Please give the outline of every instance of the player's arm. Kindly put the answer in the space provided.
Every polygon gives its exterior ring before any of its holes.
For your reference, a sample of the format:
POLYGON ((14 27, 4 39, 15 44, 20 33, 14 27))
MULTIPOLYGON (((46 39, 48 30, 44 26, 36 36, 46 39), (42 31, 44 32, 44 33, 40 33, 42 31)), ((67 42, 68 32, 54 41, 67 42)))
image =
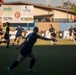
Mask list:
POLYGON ((22 28, 22 31, 24 31, 24 28, 22 28))
POLYGON ((46 40, 57 40, 54 38, 48 38, 40 36, 39 39, 46 40))
POLYGON ((18 30, 18 28, 15 29, 18 30))

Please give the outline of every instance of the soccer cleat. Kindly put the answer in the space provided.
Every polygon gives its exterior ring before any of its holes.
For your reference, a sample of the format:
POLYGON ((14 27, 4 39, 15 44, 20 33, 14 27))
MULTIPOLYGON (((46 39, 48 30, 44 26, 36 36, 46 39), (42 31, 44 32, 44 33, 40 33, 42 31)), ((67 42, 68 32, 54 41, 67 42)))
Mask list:
POLYGON ((29 72, 35 73, 37 72, 33 69, 28 69, 29 72))
POLYGON ((10 67, 7 68, 9 74, 12 75, 13 75, 13 74, 10 69, 10 67))

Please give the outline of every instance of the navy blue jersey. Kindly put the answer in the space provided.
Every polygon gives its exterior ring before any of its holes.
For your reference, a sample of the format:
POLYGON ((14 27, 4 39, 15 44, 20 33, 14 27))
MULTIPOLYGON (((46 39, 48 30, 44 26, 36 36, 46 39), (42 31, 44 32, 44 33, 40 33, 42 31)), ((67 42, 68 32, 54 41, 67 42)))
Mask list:
POLYGON ((69 30, 71 34, 72 32, 74 29, 75 28, 70 28, 69 30))
POLYGON ((38 38, 41 36, 35 33, 30 33, 26 38, 24 43, 24 47, 27 47, 25 48, 31 50, 33 46, 37 39, 38 38))
POLYGON ((73 32, 76 32, 76 28, 72 29, 75 31, 73 32))
POLYGON ((49 28, 49 32, 55 32, 55 29, 53 28, 49 28))
POLYGON ((17 28, 16 31, 17 29, 17 33, 15 34, 22 35, 22 31, 25 29, 21 28, 17 28))

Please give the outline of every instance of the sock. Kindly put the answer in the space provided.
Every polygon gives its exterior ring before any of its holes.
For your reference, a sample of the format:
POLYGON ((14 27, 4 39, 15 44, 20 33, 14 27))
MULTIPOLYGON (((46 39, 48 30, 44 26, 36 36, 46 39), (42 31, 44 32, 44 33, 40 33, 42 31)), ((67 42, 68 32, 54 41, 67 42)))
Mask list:
POLYGON ((29 69, 32 69, 36 61, 36 59, 31 59, 29 69))
POLYGON ((69 37, 72 39, 70 40, 73 40, 73 36, 69 37))
POLYGON ((52 46, 54 42, 52 40, 51 42, 52 46))
POLYGON ((15 61, 14 62, 10 67, 10 71, 11 70, 16 67, 19 63, 17 60, 15 61))

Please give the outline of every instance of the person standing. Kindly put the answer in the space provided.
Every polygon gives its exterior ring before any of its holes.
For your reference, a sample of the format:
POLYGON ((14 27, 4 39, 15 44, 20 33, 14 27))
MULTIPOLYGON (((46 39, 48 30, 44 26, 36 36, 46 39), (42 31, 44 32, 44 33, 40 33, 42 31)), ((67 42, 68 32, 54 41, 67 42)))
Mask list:
POLYGON ((39 37, 39 39, 48 40, 48 41, 51 40, 56 40, 54 38, 48 39, 50 38, 43 37, 37 34, 39 29, 37 28, 39 27, 35 27, 33 30, 33 33, 31 33, 26 37, 24 42, 18 47, 17 48, 17 49, 21 49, 20 52, 20 53, 17 60, 16 60, 7 68, 8 72, 12 75, 14 73, 10 72, 20 63, 28 56, 31 58, 30 64, 28 68, 28 71, 31 72, 35 72, 37 71, 33 70, 33 68, 35 64, 37 56, 33 50, 32 52, 32 48, 39 37))
MULTIPOLYGON (((51 36, 49 37, 54 38, 52 37, 56 38, 56 35, 54 27, 50 24, 50 26, 49 31, 51 36)), ((53 41, 55 40, 51 40, 51 44, 53 45, 53 43, 57 40, 53 41)))
POLYGON ((9 48, 10 38, 9 32, 10 30, 10 26, 9 28, 10 24, 9 22, 6 22, 6 26, 5 33, 4 37, 6 41, 5 41, 7 44, 7 48, 9 48))
POLYGON ((19 44, 21 36, 22 36, 22 32, 25 30, 21 27, 20 23, 17 28, 16 27, 17 32, 15 36, 15 37, 14 41, 13 46, 16 40, 17 40, 17 44, 19 44))
POLYGON ((74 43, 76 43, 76 23, 73 30, 74 38, 74 43))
POLYGON ((72 25, 69 29, 69 35, 71 40, 73 40, 73 29, 74 29, 72 25))
POLYGON ((2 36, 3 38, 2 34, 3 36, 3 30, 0 24, 0 40, 2 40, 2 36))

